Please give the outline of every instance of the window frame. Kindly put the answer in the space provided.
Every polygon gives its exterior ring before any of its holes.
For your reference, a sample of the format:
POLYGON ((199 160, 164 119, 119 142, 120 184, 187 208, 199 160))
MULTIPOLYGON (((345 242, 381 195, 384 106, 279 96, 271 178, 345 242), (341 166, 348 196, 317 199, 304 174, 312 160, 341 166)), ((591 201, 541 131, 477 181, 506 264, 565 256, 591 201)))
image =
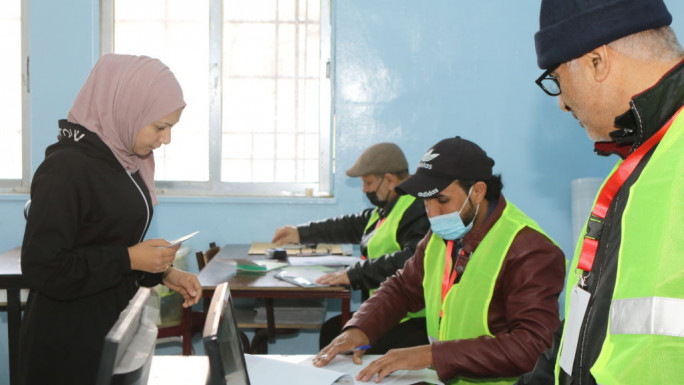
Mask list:
POLYGON ((29 0, 20 0, 21 14, 21 50, 20 57, 21 63, 22 89, 21 93, 22 103, 22 123, 21 146, 22 150, 21 159, 21 179, 0 179, 0 193, 28 193, 30 190, 30 122, 30 68, 29 45, 29 0))
MULTIPOLYGON (((331 0, 319 0, 321 15, 320 25, 319 94, 320 99, 319 110, 319 183, 239 182, 221 182, 221 154, 222 144, 221 109, 223 85, 221 74, 223 0, 207 0, 209 4, 209 36, 210 42, 208 63, 209 67, 208 85, 218 85, 213 89, 208 86, 209 98, 209 128, 208 135, 209 181, 155 181, 157 193, 161 195, 176 196, 278 197, 311 197, 307 190, 317 197, 333 197, 332 175, 334 171, 334 122, 332 110, 332 91, 330 69, 332 49, 331 0)), ((100 0, 100 55, 114 52, 114 0, 100 0)))

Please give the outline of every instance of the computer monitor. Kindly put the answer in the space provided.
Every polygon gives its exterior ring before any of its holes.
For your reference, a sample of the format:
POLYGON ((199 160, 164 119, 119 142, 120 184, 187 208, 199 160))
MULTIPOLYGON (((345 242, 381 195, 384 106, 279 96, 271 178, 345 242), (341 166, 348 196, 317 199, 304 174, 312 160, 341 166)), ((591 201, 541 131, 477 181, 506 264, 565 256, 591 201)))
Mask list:
POLYGON ((236 317, 227 281, 217 286, 213 295, 203 330, 203 343, 205 351, 209 358, 209 371, 206 385, 250 385, 250 383, 241 342, 239 338, 236 317))
POLYGON ((97 378, 96 385, 146 385, 156 344, 157 332, 156 320, 158 315, 159 309, 156 302, 150 300, 151 296, 156 295, 150 288, 140 288, 125 309, 121 312, 118 320, 106 335, 97 378))

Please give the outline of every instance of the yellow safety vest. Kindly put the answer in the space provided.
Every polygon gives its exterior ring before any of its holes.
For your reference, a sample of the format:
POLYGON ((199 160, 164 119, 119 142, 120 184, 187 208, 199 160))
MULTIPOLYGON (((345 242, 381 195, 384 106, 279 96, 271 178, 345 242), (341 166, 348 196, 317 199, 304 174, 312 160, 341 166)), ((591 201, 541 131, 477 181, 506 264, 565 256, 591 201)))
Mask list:
MULTIPOLYGON (((470 339, 485 335, 492 336, 488 327, 488 312, 496 281, 505 258, 512 243, 519 231, 525 227, 529 227, 545 235, 536 222, 527 216, 510 202, 506 202, 506 206, 500 217, 485 236, 472 255, 460 282, 453 285, 442 303, 441 288, 446 260, 445 256, 446 248, 444 240, 433 233, 426 247, 424 262, 425 273, 423 281, 428 336, 442 341, 451 340, 470 339), (444 314, 440 320, 440 313, 444 314)), ((471 379, 459 376, 448 384, 489 384, 493 385, 512 384, 518 378, 471 379)))
MULTIPOLYGON (((393 253, 402 249, 396 238, 399 224, 405 212, 416 199, 409 195, 401 195, 398 199, 394 206, 381 225, 377 227, 378 222, 380 218, 377 207, 373 212, 364 231, 365 234, 371 226, 377 226, 373 234, 366 246, 368 255, 365 256, 370 260, 376 259, 384 255, 393 253)), ((423 310, 413 313, 407 313, 407 316, 400 321, 403 322, 411 318, 424 317, 424 311, 423 310)), ((372 289, 369 291, 371 295, 376 289, 372 289)))
MULTIPOLYGON (((684 235, 684 113, 680 113, 656 148, 638 179, 631 187, 622 217, 622 228, 615 286, 613 293, 606 337, 602 343, 601 351, 590 372, 598 384, 669 384, 682 383, 684 366, 684 235)), ((578 277, 570 273, 566 288, 566 314, 572 311, 569 307, 569 293, 577 285, 578 277)), ((584 233, 578 243, 572 265, 577 266, 584 233)), ((560 348, 555 371, 556 385, 560 375, 560 348)))

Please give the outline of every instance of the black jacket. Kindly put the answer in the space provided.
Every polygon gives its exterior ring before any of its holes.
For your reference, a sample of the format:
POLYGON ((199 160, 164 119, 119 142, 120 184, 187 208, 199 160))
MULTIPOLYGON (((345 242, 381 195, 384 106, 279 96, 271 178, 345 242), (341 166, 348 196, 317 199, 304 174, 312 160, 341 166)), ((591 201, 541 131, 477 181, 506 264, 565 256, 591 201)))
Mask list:
MULTIPOLYGON (((366 259, 347 268, 347 272, 353 289, 369 290, 377 288, 387 278, 403 267, 406 261, 413 256, 417 244, 423 237, 430 226, 422 200, 416 199, 407 209, 402 217, 397 230, 397 240, 402 249, 372 260, 366 259)), ((375 232, 375 225, 370 226, 366 229, 374 209, 369 208, 357 214, 346 215, 297 226, 301 242, 306 243, 317 242, 322 243, 351 243, 360 245, 362 255, 367 255, 367 245, 375 232)), ((396 198, 384 208, 379 210, 380 218, 387 217, 399 198, 396 198)))
MULTIPOLYGON (((586 289, 591 296, 580 331, 580 338, 577 348, 577 355, 573 367, 572 378, 561 370, 560 384, 574 384, 591 385, 597 383, 589 371, 596 361, 606 335, 610 307, 616 279, 617 267, 621 236, 621 220, 629 195, 631 186, 636 182, 656 147, 654 147, 643 159, 615 196, 605 218, 592 271, 586 278, 586 289)), ((596 150, 601 155, 616 154, 624 158, 642 144, 665 124, 684 103, 684 60, 664 76, 659 83, 633 98, 630 103, 631 109, 615 119, 616 125, 622 129, 610 134, 616 141, 609 143, 597 143, 596 150)), ((562 331, 562 324, 555 334, 553 348, 540 357, 534 371, 522 377, 518 384, 553 384, 553 372, 562 331)), ((574 265, 569 270, 573 271, 574 265)))
POLYGON ((19 369, 22 384, 94 384, 105 335, 140 285, 151 286, 161 282, 161 274, 150 274, 131 270, 127 248, 141 242, 153 215, 148 190, 138 174, 129 175, 116 159, 110 149, 93 133, 81 126, 61 121, 58 142, 46 148, 46 157, 35 173, 31 188, 31 203, 22 246, 22 272, 31 289, 21 327, 19 369))

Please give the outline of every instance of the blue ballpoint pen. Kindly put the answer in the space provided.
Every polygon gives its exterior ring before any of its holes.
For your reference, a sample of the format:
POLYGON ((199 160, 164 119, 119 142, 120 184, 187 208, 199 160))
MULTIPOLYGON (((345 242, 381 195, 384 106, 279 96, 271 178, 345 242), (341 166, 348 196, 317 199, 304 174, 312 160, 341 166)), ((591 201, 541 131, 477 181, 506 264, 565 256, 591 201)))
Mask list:
POLYGON ((366 350, 372 347, 372 345, 361 345, 348 350, 343 351, 337 354, 349 354, 355 352, 355 351, 366 350))

